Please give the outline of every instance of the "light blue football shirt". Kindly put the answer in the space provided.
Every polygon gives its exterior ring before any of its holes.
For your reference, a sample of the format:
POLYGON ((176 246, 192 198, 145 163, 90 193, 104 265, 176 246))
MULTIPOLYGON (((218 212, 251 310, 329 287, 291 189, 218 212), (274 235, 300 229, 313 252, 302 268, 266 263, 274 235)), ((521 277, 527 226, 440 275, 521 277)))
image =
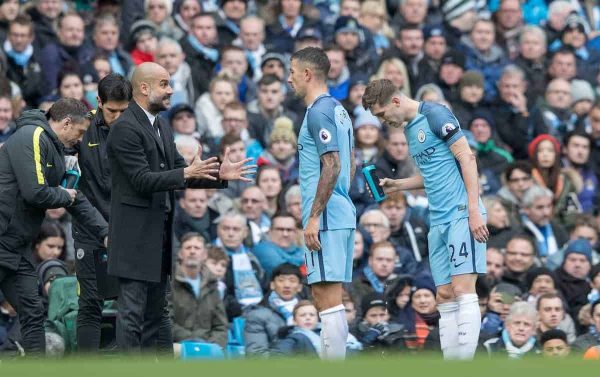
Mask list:
MULTIPOLYGON (((449 109, 442 105, 428 102, 421 102, 419 107, 417 116, 404 128, 410 153, 424 180, 425 191, 428 197, 431 225, 444 224, 460 218, 468 217, 468 198, 459 163, 450 150, 450 146, 464 135, 456 118, 449 109)), ((480 198, 479 207, 482 214, 486 213, 480 198)))
POLYGON ((321 216, 320 230, 355 229, 356 225, 356 210, 349 196, 351 169, 352 149, 354 144, 352 123, 348 114, 342 105, 329 94, 322 94, 307 109, 299 135, 298 143, 300 184, 302 200, 302 216, 303 226, 306 226, 309 219, 321 172, 321 165, 320 156, 328 152, 338 152, 341 165, 340 173, 331 196, 321 216))

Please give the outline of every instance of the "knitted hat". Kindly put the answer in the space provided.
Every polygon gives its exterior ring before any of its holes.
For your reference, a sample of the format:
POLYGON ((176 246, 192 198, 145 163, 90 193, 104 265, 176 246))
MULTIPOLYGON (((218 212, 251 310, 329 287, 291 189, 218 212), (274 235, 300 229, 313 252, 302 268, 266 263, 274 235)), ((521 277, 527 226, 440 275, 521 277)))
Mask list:
POLYGON ((178 114, 182 112, 188 112, 195 116, 195 112, 194 110, 189 104, 185 103, 181 103, 174 106, 168 111, 168 116, 169 122, 172 122, 173 118, 178 114))
POLYGON ((469 131, 471 129, 471 125, 475 119, 484 119, 488 124, 493 131, 495 127, 495 123, 494 120, 492 116, 488 111, 479 109, 474 111, 469 122, 468 127, 469 131))
POLYGON ((369 81, 369 79, 368 75, 362 72, 357 72, 353 74, 352 74, 350 78, 350 82, 349 87, 350 89, 357 85, 368 85, 369 81))
POLYGON ((550 141, 554 145, 555 151, 558 155, 560 151, 560 144, 558 140, 552 136, 548 134, 541 134, 535 138, 531 142, 528 147, 528 151, 529 157, 533 159, 535 155, 538 146, 542 141, 546 140, 550 141))
POLYGON ((441 10, 445 20, 448 22, 461 16, 465 13, 476 9, 476 0, 448 0, 443 3, 441 10))
POLYGON ((309 28, 304 28, 300 30, 296 36, 296 40, 299 41, 309 39, 321 41, 323 38, 322 32, 317 28, 313 27, 307 27, 309 28))
POLYGON ((417 290, 424 289, 431 291, 434 295, 435 297, 436 292, 436 288, 435 284, 431 275, 424 273, 415 277, 413 287, 413 292, 416 292, 417 290))
POLYGON ((533 268, 528 271, 526 275, 526 283, 528 291, 530 290, 535 280, 540 276, 550 276, 556 285, 556 279, 554 274, 550 269, 543 267, 536 267, 538 268, 533 268))
POLYGON ((426 41, 431 38, 434 37, 442 37, 446 38, 444 31, 444 30, 441 25, 440 25, 434 24, 436 25, 429 25, 425 26, 423 30, 424 40, 426 41))
POLYGON ((381 124, 378 118, 373 115, 372 114, 369 110, 364 110, 366 111, 362 111, 358 114, 356 119, 354 123, 354 129, 357 129, 363 126, 370 125, 374 126, 380 129, 381 129, 381 124))
POLYGON ((286 59, 282 54, 275 52, 267 52, 267 53, 263 55, 261 63, 261 68, 270 60, 276 60, 280 62, 285 68, 286 64, 286 59))
POLYGON ((440 65, 449 64, 453 64, 458 66, 462 68, 463 69, 465 68, 466 60, 464 54, 457 51, 452 50, 448 50, 444 55, 441 60, 441 61, 440 65))
POLYGON ((562 330, 558 329, 552 329, 542 333, 540 337, 540 344, 543 346, 547 341, 557 339, 563 340, 564 343, 567 344, 567 337, 566 333, 562 330))
POLYGON ((271 144, 277 141, 282 140, 287 141, 295 145, 297 144, 297 138, 294 132, 292 120, 287 117, 283 116, 275 119, 273 129, 270 135, 269 144, 271 144))
POLYGON ((136 21, 132 24, 129 30, 130 34, 130 43, 132 48, 139 38, 145 33, 149 33, 153 35, 153 36, 157 36, 157 30, 155 25, 150 21, 144 19, 136 21))
POLYGON ((579 238, 568 243, 567 246, 564 257, 565 261, 569 255, 574 253, 583 255, 587 258, 590 263, 592 263, 592 247, 589 241, 583 238, 579 238))
POLYGON ((572 104, 576 104, 578 102, 586 100, 592 102, 595 100, 595 96, 594 91, 591 85, 588 81, 582 80, 573 80, 571 83, 571 92, 572 104))
POLYGON ((567 18, 564 26, 561 32, 560 38, 562 39, 565 33, 569 31, 579 29, 582 33, 586 34, 586 26, 585 22, 581 16, 576 13, 571 13, 567 18))
POLYGON ((383 295, 377 292, 373 292, 364 296, 361 301, 361 308, 363 315, 367 313, 371 308, 377 307, 381 307, 386 308, 386 303, 383 295))
POLYGON ((483 75, 479 72, 474 70, 469 70, 464 73, 461 78, 459 82, 459 90, 467 86, 477 86, 484 89, 484 79, 483 75))

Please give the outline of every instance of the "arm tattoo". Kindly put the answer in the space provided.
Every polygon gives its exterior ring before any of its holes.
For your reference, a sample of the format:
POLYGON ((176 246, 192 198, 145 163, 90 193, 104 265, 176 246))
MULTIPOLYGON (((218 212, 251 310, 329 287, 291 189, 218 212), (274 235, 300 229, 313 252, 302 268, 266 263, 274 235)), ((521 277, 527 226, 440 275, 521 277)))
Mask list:
POLYGON ((351 158, 350 175, 350 182, 352 183, 354 178, 356 167, 356 163, 355 159, 354 148, 352 148, 351 153, 350 160, 351 158))
POLYGON ((315 217, 320 216, 322 212, 323 212, 332 193, 340 172, 340 161, 338 152, 330 152, 322 155, 320 159, 322 166, 317 190, 311 210, 310 216, 315 217))

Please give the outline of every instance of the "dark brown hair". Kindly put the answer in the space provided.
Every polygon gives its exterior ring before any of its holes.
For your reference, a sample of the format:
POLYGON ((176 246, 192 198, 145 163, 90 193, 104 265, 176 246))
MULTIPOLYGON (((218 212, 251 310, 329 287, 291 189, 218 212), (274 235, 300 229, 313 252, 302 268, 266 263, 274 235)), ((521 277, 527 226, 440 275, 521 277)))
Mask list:
POLYGON ((383 106, 389 103, 393 95, 398 92, 398 88, 388 79, 378 79, 370 82, 367 86, 364 94, 362 98, 362 105, 366 110, 370 110, 372 106, 376 105, 383 106))

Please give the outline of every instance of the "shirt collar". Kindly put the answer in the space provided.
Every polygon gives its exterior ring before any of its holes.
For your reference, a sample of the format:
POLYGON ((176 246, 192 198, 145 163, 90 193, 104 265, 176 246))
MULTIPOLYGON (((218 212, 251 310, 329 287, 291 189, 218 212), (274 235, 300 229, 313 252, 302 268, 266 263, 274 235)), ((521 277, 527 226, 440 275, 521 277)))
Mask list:
MULTIPOLYGON (((145 109, 141 106, 140 107, 146 115, 147 116, 149 120, 151 125, 154 125, 154 120, 155 122, 156 115, 153 115, 150 113, 145 109)), ((138 105, 139 107, 139 104, 138 105)))

